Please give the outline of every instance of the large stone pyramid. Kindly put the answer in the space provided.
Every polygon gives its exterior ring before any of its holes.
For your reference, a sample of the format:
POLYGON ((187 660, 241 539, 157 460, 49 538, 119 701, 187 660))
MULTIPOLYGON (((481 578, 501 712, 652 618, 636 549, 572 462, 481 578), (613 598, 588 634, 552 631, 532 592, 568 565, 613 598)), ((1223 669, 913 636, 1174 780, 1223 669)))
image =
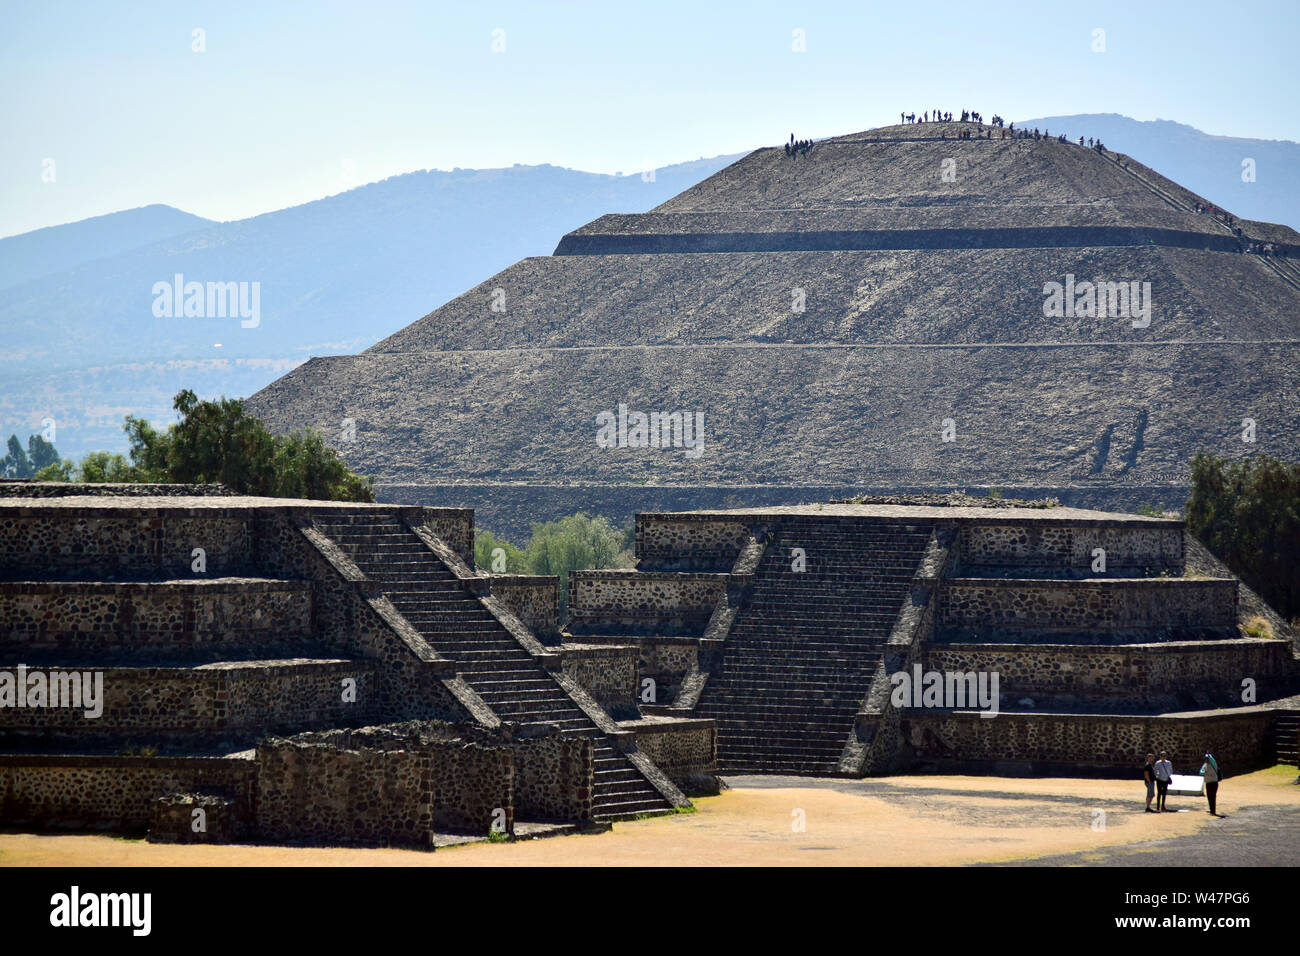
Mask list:
POLYGON ((624 519, 636 511, 806 502, 866 491, 1000 487, 1020 496, 1048 492, 1070 503, 1107 507, 1182 503, 1190 459, 1200 450, 1234 458, 1256 453, 1300 459, 1300 234, 1284 226, 1234 219, 1128 156, 1046 138, 1012 139, 978 124, 938 123, 889 127, 822 141, 793 159, 781 145, 759 149, 645 215, 607 215, 562 238, 554 254, 521 261, 360 354, 313 359, 249 399, 251 408, 278 431, 306 425, 323 428, 355 469, 376 477, 382 500, 475 507, 484 526, 519 530, 534 520, 585 509, 624 519), (1151 307, 1119 314, 1118 285, 1102 291, 1103 314, 1088 314, 1085 283, 1123 283, 1151 307), (664 442, 638 447, 637 413, 661 413, 664 442), (677 427, 703 415, 703 447, 691 448, 677 427), (1052 282, 1072 291, 1077 308, 1052 308, 1052 282))

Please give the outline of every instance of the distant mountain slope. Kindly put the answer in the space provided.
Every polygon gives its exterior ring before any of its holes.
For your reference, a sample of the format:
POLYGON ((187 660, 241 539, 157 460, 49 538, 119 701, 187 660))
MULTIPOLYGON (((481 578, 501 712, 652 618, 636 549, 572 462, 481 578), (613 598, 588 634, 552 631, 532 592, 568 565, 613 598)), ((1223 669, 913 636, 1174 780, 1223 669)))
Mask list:
POLYGON ((215 225, 213 221, 161 204, 147 206, 38 230, 0 240, 0 289, 69 269, 93 260, 112 257, 138 247, 215 225))
POLYGON ((1166 120, 1138 121, 1116 114, 1086 114, 1017 120, 1017 127, 1044 127, 1054 133, 1066 133, 1072 137, 1099 137, 1108 148, 1132 155, 1137 160, 1242 218, 1281 223, 1300 230, 1300 190, 1295 186, 1300 172, 1300 143, 1210 135, 1185 124, 1166 120), (1246 158, 1255 160, 1255 182, 1242 181, 1242 163, 1246 158))
POLYGON ((643 212, 736 159, 728 155, 662 168, 651 177, 600 175, 544 165, 485 170, 426 171, 402 175, 304 205, 240 221, 209 225, 0 290, 0 435, 37 429, 47 415, 59 422, 59 449, 65 454, 125 446, 119 427, 123 410, 167 420, 177 383, 188 373, 206 394, 249 395, 309 356, 360 351, 523 256, 550 254, 563 234, 606 212, 643 212), (238 318, 175 318, 154 316, 154 283, 171 283, 177 273, 187 281, 259 283, 260 322, 245 329, 238 318))

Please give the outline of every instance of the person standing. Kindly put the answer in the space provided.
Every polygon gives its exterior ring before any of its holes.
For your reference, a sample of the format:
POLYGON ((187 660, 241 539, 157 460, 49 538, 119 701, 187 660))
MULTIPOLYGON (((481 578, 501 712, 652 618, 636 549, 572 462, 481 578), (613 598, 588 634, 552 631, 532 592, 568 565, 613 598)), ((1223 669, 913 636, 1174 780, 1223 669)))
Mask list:
POLYGON ((1156 780, 1154 771, 1155 755, 1149 752, 1146 757, 1146 761, 1143 768, 1143 776, 1146 788, 1146 799, 1145 812, 1152 813, 1157 812, 1152 809, 1151 804, 1156 792, 1156 780))
POLYGON ((1206 752, 1204 756, 1204 762, 1200 770, 1205 782, 1205 790, 1210 814, 1218 816, 1216 809, 1217 793, 1221 776, 1217 762, 1211 753, 1206 752))
POLYGON ((1157 802, 1158 812, 1166 812, 1166 804, 1167 794, 1172 775, 1172 766, 1166 751, 1160 751, 1160 758, 1154 765, 1154 771, 1158 795, 1157 802))

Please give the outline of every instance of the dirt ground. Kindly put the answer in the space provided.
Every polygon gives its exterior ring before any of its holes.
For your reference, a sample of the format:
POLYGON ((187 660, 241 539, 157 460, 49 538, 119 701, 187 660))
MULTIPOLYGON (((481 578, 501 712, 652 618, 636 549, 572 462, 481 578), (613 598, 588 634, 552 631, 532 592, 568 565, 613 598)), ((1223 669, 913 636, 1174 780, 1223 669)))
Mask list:
POLYGON ((1170 797, 1175 813, 1145 814, 1141 781, 931 776, 892 777, 863 780, 744 777, 730 779, 732 788, 718 796, 694 800, 698 812, 616 824, 612 832, 502 844, 482 843, 427 852, 403 850, 250 846, 172 846, 102 835, 0 834, 0 866, 314 866, 410 866, 957 865, 1053 857, 1072 864, 1105 863, 1117 848, 1198 836, 1214 839, 1207 829, 1238 822, 1248 827, 1270 828, 1270 813, 1295 817, 1300 801, 1295 767, 1277 767, 1224 781, 1218 806, 1225 819, 1211 818, 1201 797, 1170 797))

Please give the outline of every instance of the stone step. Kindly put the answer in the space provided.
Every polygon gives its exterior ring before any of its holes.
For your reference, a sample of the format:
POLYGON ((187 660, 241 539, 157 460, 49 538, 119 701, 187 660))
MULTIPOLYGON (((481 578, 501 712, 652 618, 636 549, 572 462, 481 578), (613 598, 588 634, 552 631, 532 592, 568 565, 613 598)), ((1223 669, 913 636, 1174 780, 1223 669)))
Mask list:
POLYGON ((827 762, 837 761, 842 751, 843 740, 822 744, 818 743, 801 746, 780 747, 773 744, 769 739, 751 739, 744 741, 730 741, 725 744, 720 740, 718 750, 718 762, 724 766, 740 759, 752 761, 827 762))
POLYGON ((443 609, 416 608, 408 605, 401 606, 401 611, 405 617, 413 623, 418 621, 422 623, 470 623, 487 622, 499 627, 497 619, 478 603, 464 605, 453 605, 443 609))
POLYGON ((395 606, 404 614, 408 611, 415 613, 425 612, 450 613, 469 610, 477 611, 482 609, 482 605, 475 598, 467 596, 461 588, 458 587, 431 592, 422 590, 400 591, 385 588, 384 592, 395 606))
POLYGON ((462 623, 436 621, 428 622, 414 621, 407 619, 424 636, 435 640, 444 637, 453 642, 464 644, 483 644, 500 643, 503 647, 510 643, 518 647, 518 642, 513 639, 502 628, 487 626, 486 622, 472 622, 462 623))
POLYGON ((784 535, 795 529, 813 529, 827 534, 880 535, 895 537, 921 536, 927 538, 933 532, 933 525, 927 522, 913 523, 899 523, 877 522, 868 524, 861 518, 845 516, 828 517, 808 516, 788 516, 781 519, 778 533, 784 535))
POLYGON ((766 667, 798 666, 836 668, 855 663, 861 666, 867 666, 879 661, 883 655, 882 646, 866 644, 825 646, 819 645, 801 645, 797 643, 762 643, 745 641, 727 649, 731 652, 724 661, 723 671, 730 664, 766 667))
POLYGON ((797 605, 805 607, 814 612, 822 609, 833 610, 841 607, 862 608, 878 607, 883 609, 898 606, 905 595, 907 584, 903 582, 891 584, 889 588, 878 593, 858 592, 850 588, 829 585, 823 586, 816 582, 757 583, 750 603, 780 611, 782 605, 797 605), (812 603, 819 600, 824 601, 823 605, 812 603))
POLYGON ((812 643, 821 644, 841 644, 852 646, 859 643, 875 646, 881 645, 892 629, 893 620, 887 624, 865 622, 856 626, 820 624, 815 622, 758 624, 746 620, 738 624, 728 639, 730 643, 732 636, 738 639, 734 646, 741 647, 740 640, 749 641, 779 643, 786 641, 792 644, 812 643))
POLYGON ((644 781, 639 772, 635 769, 623 758, 618 761, 621 766, 604 769, 597 767, 595 771, 595 783, 597 787, 604 785, 620 785, 630 783, 643 785, 644 781))
POLYGON ((363 528, 359 526, 355 528, 320 528, 321 532, 346 547, 362 548, 390 544, 399 544, 408 545, 414 542, 422 543, 420 539, 409 531, 392 528, 368 527, 363 528))
POLYGON ((526 713, 539 719, 545 715, 552 715, 562 711, 566 714, 581 714, 581 712, 568 696, 557 688, 554 692, 540 691, 526 692, 522 695, 513 695, 509 693, 496 691, 488 693, 480 692, 481 698, 499 713, 509 712, 513 714, 526 713))
POLYGON ((460 587, 460 583, 446 570, 423 567, 413 567, 408 569, 392 568, 387 566, 364 563, 358 565, 366 576, 378 582, 436 584, 445 583, 460 587))
POLYGON ((720 734, 718 748, 720 762, 739 755, 760 759, 788 759, 837 760, 847 739, 847 733, 842 737, 834 739, 828 736, 824 738, 808 737, 797 741, 786 739, 776 740, 769 736, 747 735, 732 735, 724 740, 720 734))
POLYGON ((799 708, 775 710, 709 708, 698 711, 700 717, 718 720, 720 738, 730 738, 739 733, 748 733, 775 746, 777 739, 774 734, 782 732, 795 733, 811 742, 825 736, 842 743, 850 729, 858 707, 848 706, 817 711, 799 708))
POLYGON ((838 762, 812 763, 803 762, 766 764, 733 762, 720 769, 720 773, 726 775, 763 775, 829 777, 838 775, 838 762))
POLYGON ((730 700, 754 703, 758 705, 765 701, 797 703, 822 700, 837 701, 864 698, 870 679, 864 679, 859 683, 848 681, 836 684, 817 681, 782 681, 774 675, 766 678, 744 675, 743 681, 730 681, 720 676, 715 685, 711 677, 712 693, 710 698, 720 703, 730 700))
POLYGON ((461 674, 464 679, 475 685, 490 686, 497 683, 505 683, 523 680, 551 680, 542 668, 534 665, 526 667, 491 669, 485 669, 480 666, 461 670, 461 674))
POLYGON ((909 550, 893 550, 804 548, 805 572, 794 571, 795 560, 794 548, 779 548, 774 551, 768 550, 757 571, 790 574, 810 574, 814 569, 821 568, 829 572, 846 574, 853 569, 876 570, 887 573, 893 569, 904 571, 913 566, 919 554, 909 550))
POLYGON ((643 817, 666 815, 675 811, 662 797, 655 796, 643 800, 604 804, 598 804, 593 800, 593 819, 599 822, 606 823, 643 817))

